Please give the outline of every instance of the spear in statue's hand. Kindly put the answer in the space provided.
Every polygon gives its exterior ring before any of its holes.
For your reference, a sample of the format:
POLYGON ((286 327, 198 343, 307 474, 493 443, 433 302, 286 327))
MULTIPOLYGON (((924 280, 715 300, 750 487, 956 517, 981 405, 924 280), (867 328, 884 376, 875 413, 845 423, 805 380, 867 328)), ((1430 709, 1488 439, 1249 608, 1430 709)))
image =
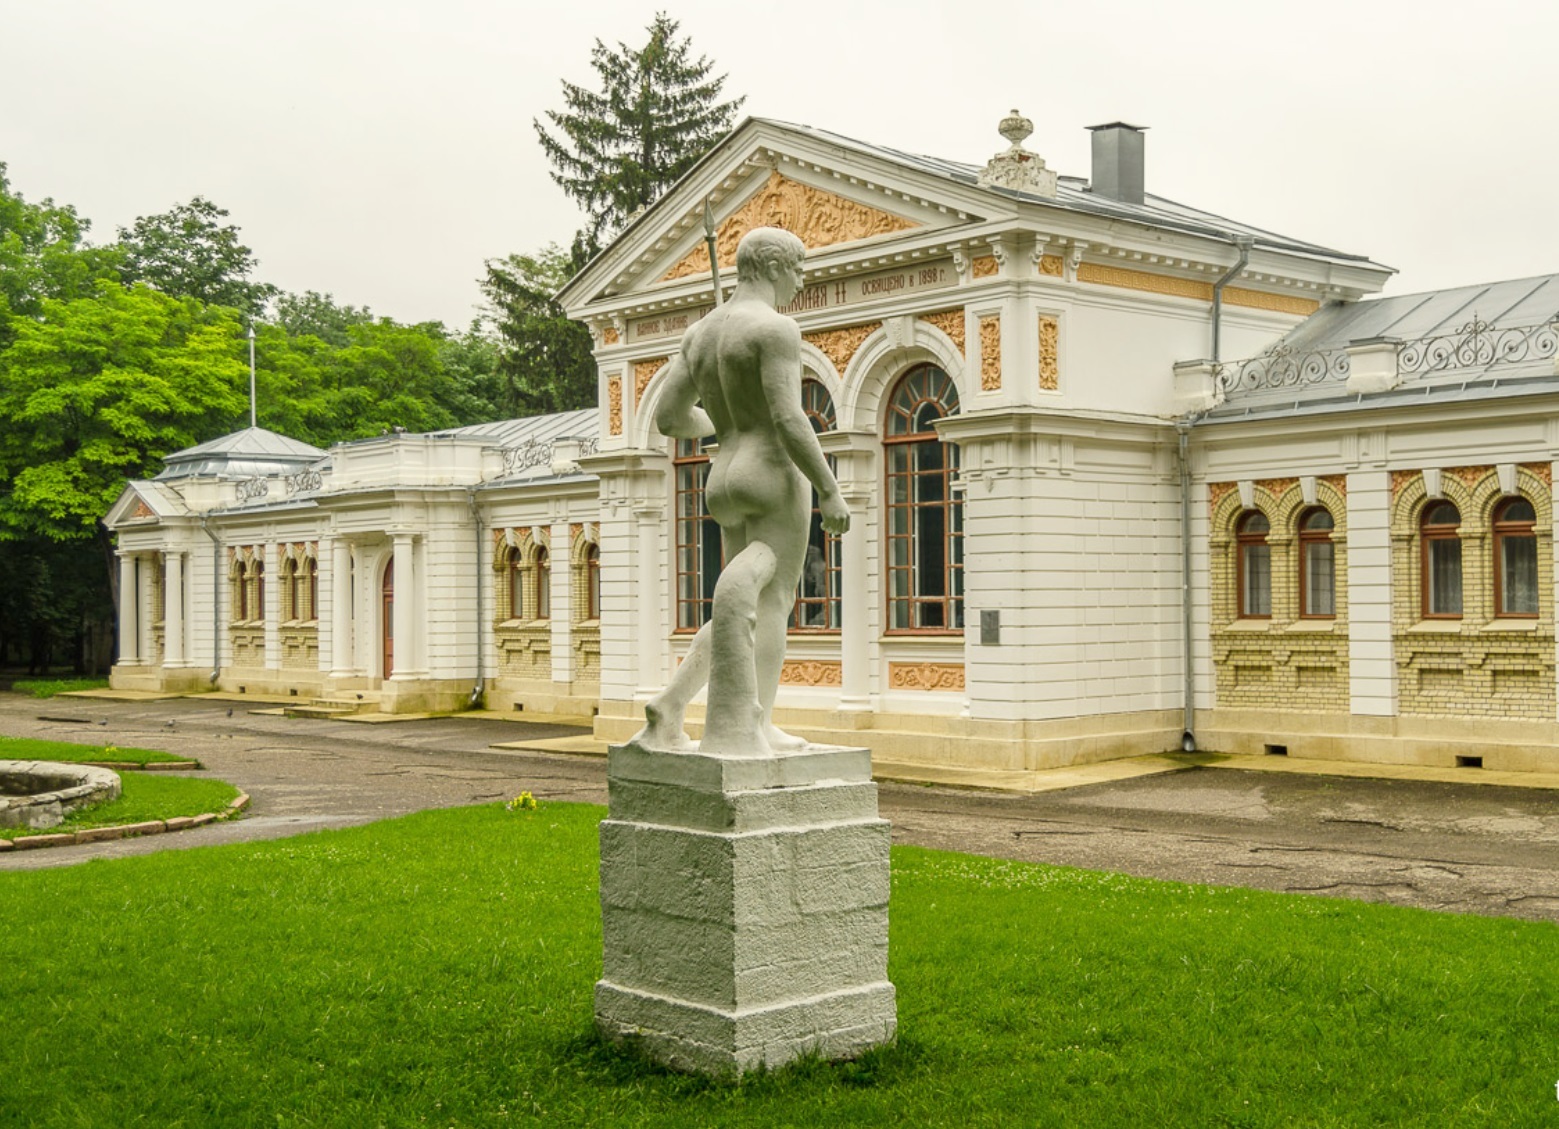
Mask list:
POLYGON ((705 198, 704 221, 705 239, 709 255, 711 272, 713 280, 715 305, 720 306, 723 301, 719 270, 716 234, 709 198, 705 198))

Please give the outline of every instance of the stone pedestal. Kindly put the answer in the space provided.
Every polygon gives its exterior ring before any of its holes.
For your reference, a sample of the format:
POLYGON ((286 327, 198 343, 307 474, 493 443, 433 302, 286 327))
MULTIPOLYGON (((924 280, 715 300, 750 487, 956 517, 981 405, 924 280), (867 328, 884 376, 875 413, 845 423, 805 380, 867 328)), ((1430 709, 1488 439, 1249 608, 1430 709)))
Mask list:
POLYGON ((611 1039, 636 1042, 650 1057, 676 1069, 734 1075, 762 1066, 776 1067, 807 1052, 843 1059, 892 1040, 896 1029, 895 992, 888 979, 889 822, 879 818, 868 749, 810 746, 794 753, 747 758, 646 750, 632 743, 609 750, 610 815, 601 825, 601 889, 605 966, 594 997, 598 1027, 611 1039))

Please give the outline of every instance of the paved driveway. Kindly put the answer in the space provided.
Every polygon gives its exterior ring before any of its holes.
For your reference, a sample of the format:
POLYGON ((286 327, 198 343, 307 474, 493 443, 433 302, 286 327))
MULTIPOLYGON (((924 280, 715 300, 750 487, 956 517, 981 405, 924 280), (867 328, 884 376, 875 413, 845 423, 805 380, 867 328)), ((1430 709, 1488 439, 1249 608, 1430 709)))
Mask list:
MULTIPOLYGON (((1377 780, 1215 768, 1188 770, 1023 796, 889 783, 881 788, 881 806, 898 842, 1172 879, 1346 897, 1440 909, 1559 921, 1559 791, 1406 780, 1377 780)), ((251 814, 239 821, 172 835, 0 855, 0 870, 62 866, 90 859, 282 836, 322 828, 348 826, 428 808, 496 801, 527 789, 543 799, 605 803, 605 762, 595 757, 492 749, 494 743, 577 734, 580 730, 490 719, 452 718, 375 725, 254 715, 243 704, 199 698, 137 703, 78 699, 35 700, 0 693, 0 734, 155 748, 199 758, 211 772, 251 793, 251 814)))

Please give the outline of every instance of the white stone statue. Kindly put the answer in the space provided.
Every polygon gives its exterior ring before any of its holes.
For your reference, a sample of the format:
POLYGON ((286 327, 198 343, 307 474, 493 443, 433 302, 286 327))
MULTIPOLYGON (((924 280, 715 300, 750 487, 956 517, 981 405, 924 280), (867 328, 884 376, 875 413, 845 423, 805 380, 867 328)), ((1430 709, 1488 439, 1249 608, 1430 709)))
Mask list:
POLYGON ((684 440, 715 436, 718 443, 705 489, 706 505, 722 531, 726 562, 715 588, 711 620, 701 628, 669 685, 646 705, 647 725, 634 740, 644 749, 691 749, 684 727, 685 706, 707 682, 709 688, 701 752, 730 756, 757 756, 803 747, 806 742, 779 731, 772 722, 791 609, 807 552, 812 489, 816 490, 825 531, 845 533, 850 519, 837 483, 801 404, 800 328, 792 318, 776 312, 802 290, 804 246, 791 232, 761 227, 745 234, 737 249, 737 286, 729 299, 686 331, 679 355, 669 364, 654 423, 664 435, 684 440))

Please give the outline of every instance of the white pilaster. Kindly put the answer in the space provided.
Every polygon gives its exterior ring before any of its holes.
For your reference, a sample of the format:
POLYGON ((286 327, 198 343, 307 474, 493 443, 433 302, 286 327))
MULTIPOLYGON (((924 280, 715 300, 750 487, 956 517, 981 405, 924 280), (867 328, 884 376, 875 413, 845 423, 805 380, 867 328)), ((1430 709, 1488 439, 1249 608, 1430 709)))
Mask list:
POLYGON ((352 639, 353 614, 352 601, 352 554, 350 546, 344 538, 338 537, 330 542, 329 596, 331 601, 330 637, 321 651, 322 664, 328 661, 331 677, 345 677, 353 674, 356 666, 353 660, 352 639))
POLYGON ((281 578, 279 545, 271 543, 262 547, 264 566, 264 597, 262 611, 264 618, 264 664, 267 669, 279 670, 281 666, 282 652, 280 636, 281 578))
POLYGON ((154 555, 140 554, 137 558, 137 582, 136 593, 138 632, 137 650, 142 664, 153 664, 156 659, 155 637, 153 624, 155 616, 154 597, 155 593, 154 572, 156 564, 154 555))
POLYGON ((184 570, 182 553, 174 551, 165 554, 164 597, 164 627, 165 637, 163 666, 180 667, 185 664, 184 570))
POLYGON ((550 526, 550 548, 549 552, 551 600, 550 613, 552 678, 554 683, 567 684, 573 681, 572 627, 573 623, 573 555, 569 524, 558 523, 550 526))
POLYGON ((1348 504, 1347 566, 1351 713, 1362 715, 1393 716, 1397 713, 1397 691, 1392 630, 1392 606, 1389 472, 1383 470, 1350 473, 1347 478, 1348 504))
POLYGON ((634 628, 638 681, 635 698, 646 701, 663 687, 667 678, 665 663, 666 637, 671 625, 663 618, 661 594, 665 585, 666 563, 656 549, 661 523, 667 520, 667 509, 663 506, 637 508, 634 512, 636 525, 638 614, 634 628))
POLYGON ((835 458, 836 477, 851 515, 850 529, 841 537, 840 586, 841 710, 866 710, 870 708, 870 616, 868 528, 876 478, 875 436, 868 432, 832 432, 821 437, 825 450, 835 458))
POLYGON ((397 680, 414 677, 416 673, 414 635, 415 628, 416 592, 415 546, 413 534, 396 532, 393 536, 394 587, 393 614, 393 678, 397 680))
POLYGON ((119 557, 119 663, 123 665, 134 665, 139 663, 139 641, 140 637, 139 620, 139 596, 138 592, 136 558, 132 553, 120 552, 119 557))

